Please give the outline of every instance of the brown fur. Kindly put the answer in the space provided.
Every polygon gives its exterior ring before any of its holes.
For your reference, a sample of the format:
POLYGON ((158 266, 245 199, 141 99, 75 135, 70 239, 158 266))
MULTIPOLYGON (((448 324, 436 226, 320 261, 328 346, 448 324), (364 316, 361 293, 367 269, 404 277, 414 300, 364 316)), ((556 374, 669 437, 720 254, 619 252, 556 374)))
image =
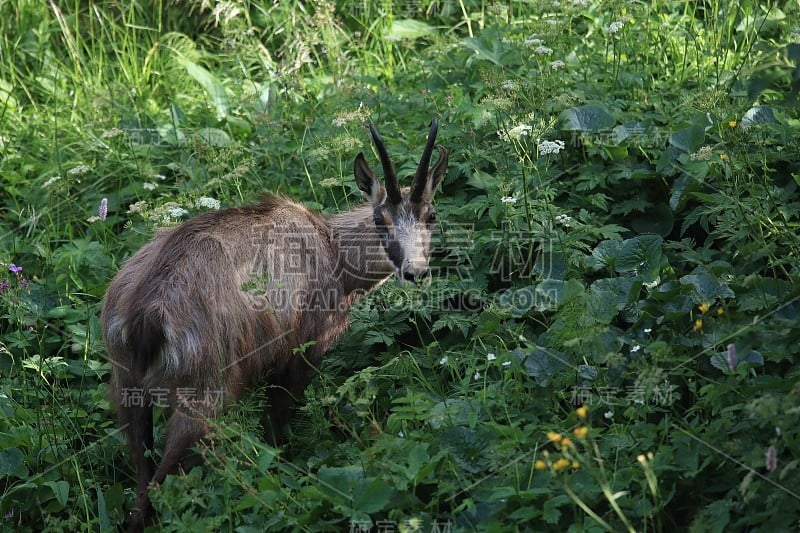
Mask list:
MULTIPOLYGON (((277 444, 295 402, 309 383, 325 352, 348 327, 348 310, 353 300, 395 272, 413 280, 428 275, 427 260, 431 224, 412 218, 410 232, 423 235, 422 250, 405 250, 406 259, 401 268, 391 262, 386 247, 400 227, 383 240, 376 229, 374 210, 383 209, 396 221, 431 211, 430 200, 447 164, 447 153, 440 148, 440 161, 425 177, 428 195, 412 202, 406 189, 399 204, 387 203, 385 193, 360 155, 356 165, 356 178, 369 204, 327 219, 288 199, 265 195, 260 204, 204 213, 175 228, 158 230, 154 238, 127 261, 109 285, 101 315, 105 344, 113 366, 110 394, 131 447, 137 478, 137 505, 130 517, 130 529, 139 530, 156 519, 147 493, 151 483, 160 484, 166 475, 190 468, 199 459, 188 452, 207 432, 206 422, 255 384, 268 383, 267 406, 261 421, 277 444), (164 403, 171 408, 165 450, 158 468, 145 452, 153 449, 152 404, 164 403), (313 342, 302 354, 293 353, 293 348, 313 342), (213 400, 221 396, 223 405, 213 400)), ((385 169, 383 144, 373 129, 385 169)), ((384 179, 397 189, 393 171, 384 179)))

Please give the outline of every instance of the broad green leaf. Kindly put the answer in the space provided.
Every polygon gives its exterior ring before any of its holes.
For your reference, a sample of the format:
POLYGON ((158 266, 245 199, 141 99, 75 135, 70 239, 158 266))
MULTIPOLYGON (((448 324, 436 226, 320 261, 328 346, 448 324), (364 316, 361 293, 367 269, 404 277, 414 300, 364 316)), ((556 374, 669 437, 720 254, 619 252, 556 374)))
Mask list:
POLYGON ((420 21, 412 19, 399 19, 392 22, 388 32, 387 39, 393 40, 412 39, 437 35, 436 29, 432 26, 420 21))
POLYGON ((743 116, 740 123, 743 128, 766 124, 773 124, 778 122, 771 107, 761 105, 755 106, 748 110, 743 116))
POLYGON ((613 269, 615 266, 616 259, 619 253, 620 243, 619 241, 611 240, 604 240, 597 245, 592 252, 592 257, 598 261, 599 265, 598 270, 605 267, 613 269))
POLYGON ((0 452, 0 477, 9 477, 26 478, 28 475, 28 470, 24 463, 24 455, 18 448, 10 448, 0 452))
POLYGON ((665 237, 669 235, 673 229, 674 221, 673 212, 668 204, 660 203, 649 208, 643 213, 633 216, 631 220, 631 226, 636 232, 641 234, 648 233, 656 234, 665 237))
POLYGON ((680 278, 680 283, 686 285, 691 285, 694 289, 698 297, 695 303, 710 303, 719 298, 734 298, 735 294, 726 283, 709 273, 700 271, 700 273, 687 275, 680 278))
POLYGON ((206 143, 214 147, 218 147, 219 148, 228 146, 231 144, 231 140, 226 132, 217 128, 203 128, 197 131, 197 135, 206 143))
POLYGON ((379 512, 388 506, 395 491, 392 487, 383 480, 374 478, 369 481, 365 481, 358 484, 353 493, 353 508, 356 510, 366 514, 371 514, 379 512))
POLYGON ((659 235, 642 235, 623 241, 621 244, 615 267, 618 273, 635 273, 640 274, 651 273, 660 266, 662 258, 662 253, 661 249, 662 239, 659 235))
POLYGON ((698 150, 702 145, 704 141, 705 133, 702 127, 698 126, 689 126, 689 127, 681 129, 671 134, 669 138, 669 144, 688 153, 692 153, 698 150))
POLYGON ((594 132, 614 127, 615 122, 614 118, 602 107, 590 105, 566 109, 562 115, 564 123, 564 129, 574 131, 579 131, 594 132))
POLYGON ((204 88, 211 98, 214 105, 217 111, 217 118, 224 119, 228 113, 228 98, 224 87, 218 79, 210 72, 201 66, 186 58, 179 58, 178 61, 197 82, 204 88))
POLYGON ((68 482, 63 480, 58 481, 48 481, 43 484, 51 488, 57 501, 63 506, 67 504, 69 493, 69 488, 70 486, 68 482))

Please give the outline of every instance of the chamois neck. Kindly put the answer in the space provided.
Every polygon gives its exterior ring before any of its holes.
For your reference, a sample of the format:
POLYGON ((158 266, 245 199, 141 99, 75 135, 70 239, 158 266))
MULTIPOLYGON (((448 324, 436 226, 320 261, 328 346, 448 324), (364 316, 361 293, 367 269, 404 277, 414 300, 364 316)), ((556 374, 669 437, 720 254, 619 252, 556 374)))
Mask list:
POLYGON ((373 209, 368 203, 351 210, 334 215, 330 219, 332 246, 338 256, 338 268, 345 291, 349 295, 355 291, 369 291, 392 275, 395 269, 385 252, 375 228, 373 217, 373 209))

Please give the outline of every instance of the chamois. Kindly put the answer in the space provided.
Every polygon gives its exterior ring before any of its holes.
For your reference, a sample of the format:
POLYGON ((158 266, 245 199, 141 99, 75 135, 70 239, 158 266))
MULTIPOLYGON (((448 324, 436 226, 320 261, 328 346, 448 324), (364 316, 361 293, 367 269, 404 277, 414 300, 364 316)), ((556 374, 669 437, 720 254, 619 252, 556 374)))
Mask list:
POLYGON ((429 168, 439 123, 433 119, 424 151, 409 188, 401 189, 383 141, 371 124, 369 129, 383 169, 384 189, 360 152, 354 162, 354 178, 367 203, 327 218, 283 197, 265 195, 260 204, 203 213, 174 228, 157 230, 155 236, 123 265, 108 287, 101 315, 105 345, 112 365, 110 396, 131 449, 137 480, 137 504, 129 517, 129 529, 140 530, 156 518, 148 493, 150 484, 161 484, 167 475, 187 470, 199 462, 198 456, 189 452, 208 433, 207 423, 249 388, 266 383, 266 408, 261 420, 267 433, 279 444, 293 405, 309 383, 327 350, 348 327, 348 310, 353 301, 395 274, 401 281, 419 283, 430 278, 429 257, 431 235, 435 227, 435 212, 431 203, 435 190, 447 171, 448 151, 439 144, 437 164, 429 168), (153 449, 153 410, 157 406, 169 407, 165 449, 159 465, 145 452, 153 449))

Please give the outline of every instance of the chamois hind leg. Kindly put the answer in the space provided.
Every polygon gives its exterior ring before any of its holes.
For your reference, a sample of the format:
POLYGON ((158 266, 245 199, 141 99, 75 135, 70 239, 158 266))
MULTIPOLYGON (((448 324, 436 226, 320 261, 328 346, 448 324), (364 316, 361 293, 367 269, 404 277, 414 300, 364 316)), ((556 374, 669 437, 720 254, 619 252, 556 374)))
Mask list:
POLYGON ((154 460, 146 455, 146 450, 153 450, 153 409, 150 403, 149 396, 145 394, 141 399, 143 405, 129 406, 126 401, 122 401, 118 407, 118 416, 119 422, 127 437, 132 454, 137 478, 137 506, 132 510, 128 519, 130 531, 139 531, 152 521, 152 516, 147 514, 148 509, 142 509, 141 504, 143 500, 147 498, 148 487, 155 471, 154 460))
POLYGON ((271 380, 272 384, 268 389, 266 395, 266 406, 261 418, 261 423, 265 432, 265 437, 268 443, 274 446, 280 446, 285 440, 284 430, 290 419, 295 405, 301 397, 314 375, 314 368, 301 357, 296 357, 279 376, 271 380))
MULTIPOLYGON (((190 401, 176 407, 173 411, 167 423, 165 449, 161 460, 151 479, 151 486, 161 484, 167 475, 177 474, 182 471, 187 472, 201 461, 201 457, 195 452, 191 448, 199 443, 208 431, 207 420, 215 416, 216 410, 209 408, 208 402, 200 401, 190 401)), ((152 524, 156 516, 148 492, 146 492, 138 498, 137 509, 143 520, 144 526, 152 524)))

